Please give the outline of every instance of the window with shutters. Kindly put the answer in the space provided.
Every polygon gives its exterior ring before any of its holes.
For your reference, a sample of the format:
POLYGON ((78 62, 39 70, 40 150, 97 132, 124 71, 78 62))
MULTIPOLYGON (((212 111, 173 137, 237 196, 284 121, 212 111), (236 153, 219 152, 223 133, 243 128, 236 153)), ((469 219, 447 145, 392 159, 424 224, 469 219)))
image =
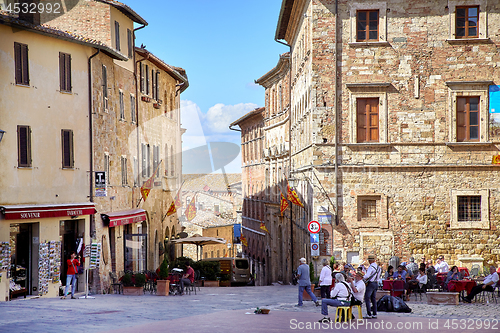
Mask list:
POLYGON ((139 65, 140 84, 140 89, 141 93, 144 93, 145 89, 145 79, 144 70, 144 66, 142 62, 140 62, 139 65))
POLYGON ((28 45, 14 42, 15 64, 15 80, 16 84, 21 85, 29 85, 29 76, 28 53, 28 45))
POLYGON ((19 125, 17 128, 18 142, 18 167, 32 167, 31 154, 31 130, 30 126, 19 125))
POLYGON ((159 147, 154 145, 153 146, 153 172, 156 172, 155 173, 154 177, 157 178, 159 173, 154 171, 157 171, 157 167, 159 162, 159 147))
POLYGON ((120 51, 121 50, 120 45, 120 26, 118 21, 115 21, 115 42, 116 50, 120 51))
POLYGON ((127 29, 127 33, 128 49, 128 57, 130 60, 133 56, 133 48, 134 44, 132 31, 129 29, 127 29))
POLYGON ((61 131, 62 141, 62 167, 65 168, 74 168, 74 159, 73 136, 73 130, 64 129, 61 131))
POLYGON ((149 95, 150 91, 150 85, 149 70, 149 66, 147 65, 145 65, 145 94, 148 95, 149 95))
POLYGON ((357 10, 357 33, 356 42, 371 42, 379 40, 379 10, 357 10))
POLYGON ((174 176, 175 168, 175 164, 174 149, 172 145, 171 148, 170 158, 171 166, 171 176, 174 176))
POLYGON ((154 69, 151 70, 152 89, 152 98, 155 100, 157 100, 156 89, 157 84, 156 77, 154 69))
POLYGON ((131 115, 131 122, 134 123, 136 122, 136 113, 135 109, 136 103, 135 96, 131 94, 130 97, 131 115))
POLYGON ((107 75, 107 69, 105 65, 103 65, 102 68, 102 79, 103 81, 102 86, 103 92, 102 90, 103 98, 103 111, 106 112, 108 111, 108 94, 107 75))
POLYGON ((147 177, 151 177, 151 148, 149 144, 147 144, 146 147, 146 151, 147 173, 147 177))
POLYGON ((379 142, 379 98, 357 98, 357 143, 370 142, 379 142))
POLYGON ((122 156, 121 159, 121 170, 122 186, 126 186, 128 185, 127 176, 127 157, 122 156))
POLYGON ((72 88, 71 83, 71 55, 69 54, 60 52, 59 55, 59 60, 60 82, 60 90, 64 92, 71 92, 72 88))
POLYGON ((457 142, 479 141, 480 133, 480 112, 479 107, 480 103, 480 99, 477 95, 473 97, 457 97, 456 114, 457 118, 456 128, 457 126, 457 142))
POLYGON ((119 100, 120 116, 120 120, 125 120, 125 116, 124 101, 124 95, 122 91, 120 89, 119 94, 119 100))
POLYGON ((479 38, 479 6, 456 6, 455 21, 455 35, 457 39, 466 38, 479 38))
POLYGON ((155 75, 155 99, 158 100, 159 100, 159 89, 160 83, 159 85, 160 75, 160 71, 156 71, 155 75))
POLYGON ((142 166, 141 168, 142 172, 142 176, 144 179, 147 175, 147 155, 146 146, 145 144, 141 144, 141 154, 142 166))
POLYGON ((106 176, 106 182, 109 186, 110 182, 110 157, 108 153, 105 153, 104 158, 104 169, 106 176))
POLYGON ((169 145, 165 144, 165 153, 164 170, 165 168, 164 172, 165 176, 169 176, 168 170, 169 164, 168 165, 169 157, 169 151, 168 146, 169 145))

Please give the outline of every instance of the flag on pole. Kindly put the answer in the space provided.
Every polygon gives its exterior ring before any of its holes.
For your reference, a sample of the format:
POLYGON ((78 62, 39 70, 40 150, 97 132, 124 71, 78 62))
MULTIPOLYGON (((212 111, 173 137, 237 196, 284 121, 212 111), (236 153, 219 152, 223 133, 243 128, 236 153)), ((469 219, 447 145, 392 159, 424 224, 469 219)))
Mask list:
POLYGON ((264 223, 262 222, 261 221, 260 228, 261 229, 265 231, 265 232, 269 233, 269 232, 264 223))
POLYGON ((240 240, 242 244, 243 245, 247 247, 248 247, 248 243, 244 235, 242 234, 240 238, 240 240))
MULTIPOLYGON (((169 209, 166 214, 166 216, 170 216, 170 215, 174 214, 181 205, 180 197, 181 189, 179 189, 174 199, 174 200, 171 204, 169 209)), ((181 187, 182 189, 182 184, 181 187)))
POLYGON ((148 197, 150 192, 153 187, 154 183, 154 178, 162 161, 160 161, 156 167, 154 172, 152 176, 141 186, 140 190, 143 200, 146 201, 147 197, 148 197))
POLYGON ((295 190, 292 188, 287 184, 287 198, 290 202, 303 208, 304 208, 304 206, 300 200, 295 190))
POLYGON ((288 208, 289 204, 282 192, 280 190, 281 199, 280 204, 280 208, 281 216, 283 216, 283 212, 288 208))
POLYGON ((185 213, 185 215, 188 221, 189 221, 193 220, 196 215, 197 212, 195 204, 195 197, 197 196, 194 196, 190 203, 187 207, 185 213))
POLYGON ((500 155, 497 155, 493 156, 492 160, 492 164, 500 164, 500 155))

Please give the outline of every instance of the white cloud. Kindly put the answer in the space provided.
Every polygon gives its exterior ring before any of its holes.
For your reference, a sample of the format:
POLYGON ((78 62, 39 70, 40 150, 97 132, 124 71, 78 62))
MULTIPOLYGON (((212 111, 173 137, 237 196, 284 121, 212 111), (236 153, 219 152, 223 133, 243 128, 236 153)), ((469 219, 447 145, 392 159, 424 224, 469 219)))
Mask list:
POLYGON ((202 127, 201 120, 203 116, 200 109, 197 104, 191 101, 187 100, 181 100, 181 120, 182 128, 186 129, 186 133, 182 136, 183 144, 183 150, 185 150, 205 145, 208 144, 202 127))
POLYGON ((238 119, 247 113, 257 108, 258 105, 251 103, 241 103, 234 105, 226 105, 219 103, 210 108, 207 113, 203 118, 203 125, 204 129, 210 133, 222 133, 230 131, 229 126, 232 122, 238 119))

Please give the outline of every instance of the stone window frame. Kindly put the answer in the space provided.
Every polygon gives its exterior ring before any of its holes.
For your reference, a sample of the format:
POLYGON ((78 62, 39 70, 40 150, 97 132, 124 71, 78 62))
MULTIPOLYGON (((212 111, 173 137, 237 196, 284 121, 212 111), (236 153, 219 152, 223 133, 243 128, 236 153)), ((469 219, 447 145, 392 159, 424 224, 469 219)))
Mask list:
POLYGON ((476 0, 472 2, 469 0, 459 0, 455 1, 448 1, 448 16, 449 18, 448 23, 449 37, 446 41, 450 43, 471 42, 483 42, 488 39, 488 25, 487 4, 487 0, 476 0), (473 6, 479 6, 478 37, 476 38, 456 38, 456 7, 461 7, 464 6, 470 7, 473 6))
POLYGON ((462 82, 445 82, 449 89, 448 90, 449 130, 449 138, 450 143, 465 144, 469 144, 478 143, 478 141, 471 141, 461 142, 457 141, 457 97, 479 97, 480 121, 479 135, 480 135, 479 143, 484 143, 489 141, 489 110, 488 106, 489 100, 489 86, 492 81, 464 81, 462 82))
POLYGON ((369 3, 359 2, 355 2, 350 4, 349 15, 349 45, 369 45, 373 46, 382 45, 388 45, 387 32, 387 2, 377 2, 369 3), (379 10, 379 36, 378 41, 357 42, 357 14, 358 10, 379 10))
POLYGON ((355 209, 353 212, 354 221, 353 228, 383 228, 387 229, 389 227, 388 222, 387 200, 387 196, 380 193, 373 193, 358 193, 355 198, 355 209), (361 202, 364 200, 371 200, 375 199, 377 201, 376 206, 376 218, 361 218, 361 210, 362 209, 361 202))
POLYGON ((475 190, 463 190, 451 189, 451 214, 450 229, 479 229, 488 230, 490 229, 489 208, 489 189, 475 190), (458 196, 481 196, 481 221, 458 221, 458 196))
POLYGON ((349 97, 350 119, 350 143, 357 143, 357 102, 358 98, 379 98, 379 141, 372 143, 361 143, 364 145, 369 145, 371 144, 376 145, 382 143, 388 143, 388 96, 386 91, 352 91, 353 88, 350 88, 351 90, 349 97))

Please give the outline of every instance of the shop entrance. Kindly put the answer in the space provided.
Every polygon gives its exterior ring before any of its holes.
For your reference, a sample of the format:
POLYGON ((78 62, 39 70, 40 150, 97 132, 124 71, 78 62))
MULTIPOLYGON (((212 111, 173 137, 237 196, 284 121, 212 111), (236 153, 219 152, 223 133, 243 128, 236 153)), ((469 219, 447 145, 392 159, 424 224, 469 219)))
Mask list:
POLYGON ((126 225, 125 230, 124 239, 125 237, 124 248, 125 246, 124 252, 125 256, 124 261, 124 267, 125 271, 138 272, 142 272, 147 269, 147 229, 146 224, 144 221, 142 224, 134 225, 126 225))
POLYGON ((14 284, 11 289, 12 291, 21 290, 26 290, 27 295, 36 294, 38 290, 38 265, 39 223, 18 223, 10 225, 10 243, 12 251, 11 256, 11 277, 14 284))
MULTIPOLYGON (((85 221, 83 220, 65 220, 60 222, 60 227, 61 249, 61 269, 60 273, 62 286, 66 286, 67 268, 68 270, 67 260, 70 259, 70 255, 72 251, 77 252, 80 256, 80 261, 83 265, 83 251, 84 247, 83 240, 85 221), (78 253, 79 247, 80 247, 80 251, 78 253), (81 246, 79 246, 81 242, 81 246)), ((78 281, 77 288, 77 292, 79 289, 80 281, 78 281)))

